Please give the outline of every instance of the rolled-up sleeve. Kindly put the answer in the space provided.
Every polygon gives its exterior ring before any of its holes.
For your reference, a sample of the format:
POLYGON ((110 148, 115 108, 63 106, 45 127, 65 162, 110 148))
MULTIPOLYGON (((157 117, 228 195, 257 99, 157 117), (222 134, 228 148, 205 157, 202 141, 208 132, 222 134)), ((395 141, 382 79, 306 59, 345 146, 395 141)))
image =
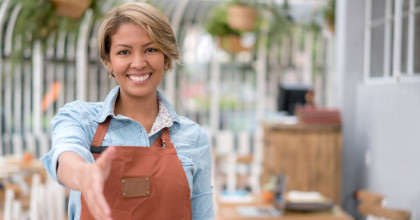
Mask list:
POLYGON ((60 109, 55 117, 51 120, 52 130, 52 148, 48 153, 41 158, 41 161, 52 178, 58 182, 56 171, 57 171, 58 159, 61 153, 68 151, 74 152, 81 156, 85 161, 92 162, 94 161, 89 149, 90 145, 90 140, 88 130, 87 132, 89 121, 83 118, 83 113, 80 106, 77 101, 65 105, 64 107, 60 109))
POLYGON ((213 200, 213 192, 211 184, 211 166, 212 168, 211 152, 209 144, 209 140, 207 135, 203 129, 200 129, 197 142, 197 149, 200 149, 201 153, 197 162, 197 171, 194 176, 193 181, 193 190, 191 202, 192 201, 193 219, 201 220, 214 219, 213 200))

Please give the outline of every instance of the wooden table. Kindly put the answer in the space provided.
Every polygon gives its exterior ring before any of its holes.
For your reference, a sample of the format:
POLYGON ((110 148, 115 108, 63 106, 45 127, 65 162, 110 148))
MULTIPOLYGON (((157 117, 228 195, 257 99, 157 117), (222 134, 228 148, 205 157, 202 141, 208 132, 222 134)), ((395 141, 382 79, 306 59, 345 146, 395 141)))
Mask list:
POLYGON ((46 172, 40 160, 36 159, 32 159, 29 161, 23 161, 21 158, 17 157, 8 157, 4 158, 4 157, 0 159, 0 179, 5 179, 17 174, 29 175, 35 173, 42 173, 46 172))
MULTIPOLYGON (((12 189, 15 193, 15 198, 21 199, 20 198, 29 197, 29 188, 31 185, 32 180, 32 176, 35 172, 41 176, 41 181, 45 182, 46 175, 46 171, 42 164, 40 160, 36 159, 32 159, 27 161, 22 160, 22 158, 9 156, 7 157, 0 157, 0 185, 2 186, 0 189, 0 206, 3 206, 3 202, 5 197, 5 189, 12 189), (23 186, 25 188, 20 188, 23 186)), ((29 200, 25 202, 24 206, 29 204, 29 200)))
POLYGON ((238 212, 238 207, 244 206, 245 207, 262 207, 273 206, 258 200, 248 203, 230 203, 218 202, 218 211, 216 215, 218 220, 257 220, 261 219, 276 220, 353 220, 353 218, 342 210, 338 205, 334 206, 330 211, 304 212, 286 211, 283 216, 275 217, 259 217, 261 218, 253 217, 245 217, 241 216, 238 212))
POLYGON ((224 207, 220 208, 219 213, 219 220, 255 220, 259 219, 282 220, 353 220, 353 218, 340 209, 338 206, 334 207, 332 211, 326 212, 311 212, 307 213, 301 212, 286 212, 283 216, 277 217, 266 217, 262 218, 244 217, 240 216, 237 211, 237 207, 227 206, 229 207, 224 207))

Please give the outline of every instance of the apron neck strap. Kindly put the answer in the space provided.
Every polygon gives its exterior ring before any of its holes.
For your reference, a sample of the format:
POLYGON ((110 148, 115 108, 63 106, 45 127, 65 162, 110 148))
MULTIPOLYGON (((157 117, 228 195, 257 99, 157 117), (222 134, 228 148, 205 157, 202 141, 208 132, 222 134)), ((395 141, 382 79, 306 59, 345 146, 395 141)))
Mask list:
MULTIPOLYGON (((96 147, 100 147, 107 131, 111 120, 111 117, 107 117, 105 121, 99 124, 94 136, 91 146, 96 147)), ((169 129, 166 127, 162 129, 162 133, 161 137, 158 137, 158 139, 161 138, 161 139, 164 143, 164 145, 171 147, 173 147, 170 137, 169 129)))
POLYGON ((166 143, 171 143, 170 135, 169 130, 167 127, 164 127, 162 130, 162 136, 161 134, 162 141, 164 141, 166 143))
POLYGON ((172 142, 171 142, 169 130, 167 127, 164 127, 161 131, 161 136, 158 136, 152 144, 151 147, 158 147, 160 148, 164 146, 164 147, 169 148, 174 148, 174 146, 172 142))
POLYGON ((94 136, 92 143, 92 146, 97 147, 101 146, 103 140, 108 129, 111 119, 111 117, 107 117, 105 121, 99 124, 94 136))

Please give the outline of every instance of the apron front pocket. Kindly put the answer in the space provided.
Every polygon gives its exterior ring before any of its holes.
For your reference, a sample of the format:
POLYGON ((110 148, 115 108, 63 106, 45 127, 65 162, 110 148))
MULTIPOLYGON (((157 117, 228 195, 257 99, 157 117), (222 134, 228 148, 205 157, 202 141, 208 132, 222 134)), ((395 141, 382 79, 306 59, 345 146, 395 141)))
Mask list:
POLYGON ((151 191, 150 190, 150 177, 139 177, 137 178, 126 178, 121 180, 121 195, 123 198, 132 197, 137 197, 150 196, 151 191))

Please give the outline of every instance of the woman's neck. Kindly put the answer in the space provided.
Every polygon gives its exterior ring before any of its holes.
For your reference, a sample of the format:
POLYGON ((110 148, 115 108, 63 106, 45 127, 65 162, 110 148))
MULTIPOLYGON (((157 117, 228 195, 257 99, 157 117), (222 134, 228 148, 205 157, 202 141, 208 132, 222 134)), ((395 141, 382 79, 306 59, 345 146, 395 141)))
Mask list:
POLYGON ((154 93, 154 95, 141 98, 133 98, 125 96, 120 93, 116 101, 114 111, 114 115, 123 115, 132 119, 138 122, 143 125, 147 132, 150 131, 157 116, 159 111, 159 107, 158 102, 157 93, 154 93))

